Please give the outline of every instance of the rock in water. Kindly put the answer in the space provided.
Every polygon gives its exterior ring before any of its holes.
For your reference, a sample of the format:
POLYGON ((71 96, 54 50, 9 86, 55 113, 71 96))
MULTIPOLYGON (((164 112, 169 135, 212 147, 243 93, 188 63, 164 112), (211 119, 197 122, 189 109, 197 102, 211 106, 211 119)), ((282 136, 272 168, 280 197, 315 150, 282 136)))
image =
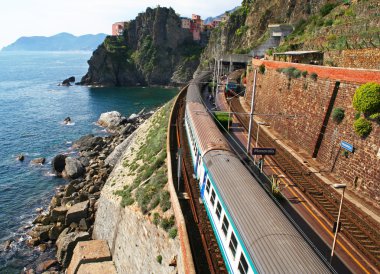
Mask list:
POLYGON ((42 157, 41 158, 37 158, 32 160, 31 163, 34 164, 41 164, 41 165, 45 163, 46 159, 42 157))
POLYGON ((71 118, 70 117, 66 117, 64 120, 65 125, 66 124, 69 124, 71 122, 71 118))
POLYGON ((64 86, 70 86, 72 82, 75 82, 75 78, 76 77, 72 76, 68 78, 63 81, 61 85, 64 86))
POLYGON ((55 156, 52 161, 52 169, 55 174, 60 175, 62 175, 61 174, 65 168, 65 160, 67 157, 67 156, 60 154, 56 156, 55 156))
POLYGON ((64 177, 69 177, 67 178, 75 179, 81 177, 85 172, 85 170, 83 166, 80 161, 76 159, 71 157, 67 157, 65 160, 65 167, 63 172, 62 172, 64 177))
POLYGON ((24 161, 25 158, 23 154, 21 154, 17 156, 17 160, 22 161, 24 161))
POLYGON ((116 111, 112 111, 110 112, 102 113, 98 121, 98 124, 104 127, 110 128, 119 126, 122 120, 122 117, 120 113, 116 111))

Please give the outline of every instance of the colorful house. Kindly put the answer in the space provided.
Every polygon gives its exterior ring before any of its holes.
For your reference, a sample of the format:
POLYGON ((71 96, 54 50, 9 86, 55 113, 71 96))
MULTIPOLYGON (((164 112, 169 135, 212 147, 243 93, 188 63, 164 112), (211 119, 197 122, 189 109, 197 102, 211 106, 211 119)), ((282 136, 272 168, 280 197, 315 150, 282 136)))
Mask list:
POLYGON ((117 36, 122 35, 124 30, 125 24, 125 22, 117 22, 112 25, 112 34, 113 36, 117 36))

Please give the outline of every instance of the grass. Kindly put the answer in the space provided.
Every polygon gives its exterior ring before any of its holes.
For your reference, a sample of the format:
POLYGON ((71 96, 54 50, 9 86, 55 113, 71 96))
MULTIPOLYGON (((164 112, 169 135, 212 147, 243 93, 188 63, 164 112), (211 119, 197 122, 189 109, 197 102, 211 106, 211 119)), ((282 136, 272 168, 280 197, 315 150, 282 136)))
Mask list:
POLYGON ((151 119, 151 126, 146 134, 145 142, 141 143, 139 149, 135 151, 136 155, 133 160, 124 160, 123 166, 129 169, 129 176, 133 175, 135 176, 131 184, 123 186, 123 189, 116 191, 115 194, 121 196, 121 207, 129 206, 133 204, 137 205, 143 214, 148 214, 154 210, 152 222, 157 226, 160 225, 164 230, 168 231, 174 226, 174 216, 167 218, 160 216, 160 212, 167 212, 171 207, 170 194, 165 188, 167 183, 166 148, 166 137, 168 120, 171 108, 171 103, 168 103, 157 112, 151 119))

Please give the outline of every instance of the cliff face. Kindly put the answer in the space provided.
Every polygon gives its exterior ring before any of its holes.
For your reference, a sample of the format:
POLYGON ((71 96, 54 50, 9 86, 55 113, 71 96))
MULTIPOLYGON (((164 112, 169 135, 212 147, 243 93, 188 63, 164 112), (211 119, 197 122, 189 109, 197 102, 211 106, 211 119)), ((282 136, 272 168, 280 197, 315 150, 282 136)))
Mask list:
POLYGON ((89 62, 89 68, 88 72, 82 79, 82 84, 102 85, 113 86, 124 86, 141 84, 144 85, 151 85, 153 84, 164 85, 174 82, 187 82, 198 64, 201 47, 192 41, 192 36, 190 32, 181 28, 181 23, 180 19, 173 9, 163 8, 159 7, 155 9, 148 8, 145 13, 141 13, 133 20, 127 23, 123 36, 114 37, 108 36, 93 54, 89 62), (175 72, 175 78, 171 78, 175 72))
MULTIPOLYGON (((202 55, 199 70, 210 69, 214 63, 214 58, 218 58, 227 53, 247 53, 261 45, 270 37, 267 28, 269 24, 291 24, 295 30, 276 48, 277 52, 292 50, 318 50, 325 51, 370 48, 378 48, 380 44, 380 39, 378 35, 380 20, 378 15, 379 5, 377 0, 355 1, 323 0, 319 1, 307 0, 275 0, 271 1, 261 0, 243 0, 241 7, 230 14, 229 20, 219 25, 212 33, 208 45, 202 55)), ((330 65, 338 65, 337 61, 330 61, 330 65)))
POLYGON ((261 0, 243 0, 242 5, 240 8, 231 13, 228 21, 219 25, 212 33, 208 45, 204 51, 201 58, 201 64, 199 68, 201 70, 209 68, 213 65, 213 58, 220 56, 226 53, 247 53, 264 42, 270 36, 267 32, 267 28, 269 24, 273 24, 286 23, 295 24, 312 16, 317 13, 322 6, 328 2, 327 0, 316 1, 308 0, 275 0, 271 1, 261 0))

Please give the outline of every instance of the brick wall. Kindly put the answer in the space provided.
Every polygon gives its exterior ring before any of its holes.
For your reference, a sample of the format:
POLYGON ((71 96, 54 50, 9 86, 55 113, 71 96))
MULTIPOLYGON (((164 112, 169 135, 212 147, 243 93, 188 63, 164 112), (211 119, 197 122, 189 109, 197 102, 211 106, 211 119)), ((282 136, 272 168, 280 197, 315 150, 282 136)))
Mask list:
POLYGON ((325 60, 325 64, 330 65, 341 67, 358 68, 375 69, 380 70, 380 49, 376 48, 370 48, 366 49, 360 49, 336 51, 325 52, 324 56, 325 60))
MULTIPOLYGON (((355 111, 352 106, 352 98, 357 87, 368 81, 380 81, 380 71, 372 71, 329 68, 318 66, 285 63, 281 62, 253 60, 254 68, 263 63, 267 69, 264 74, 258 73, 255 113, 281 135, 285 139, 289 140, 298 147, 303 149, 311 156, 314 150, 333 91, 336 81, 341 81, 335 102, 334 107, 342 107, 345 111, 345 117, 341 124, 336 124, 330 117, 316 160, 324 166, 324 170, 330 172, 335 162, 332 174, 345 183, 360 196, 367 198, 373 202, 380 204, 380 159, 376 157, 380 146, 380 125, 372 123, 373 129, 370 135, 365 139, 358 137, 353 130, 355 111), (286 67, 293 66, 309 72, 308 76, 289 80, 284 74, 277 72, 276 68, 286 67), (354 144, 355 152, 349 154, 348 158, 342 155, 342 150, 338 153, 341 140, 354 144), (311 72, 317 72, 318 77, 315 81, 309 77, 311 72), (272 116, 266 114, 277 114, 272 116)), ((251 98, 252 88, 248 86, 247 105, 251 98)), ((248 85, 252 85, 253 72, 248 77, 248 85)))

